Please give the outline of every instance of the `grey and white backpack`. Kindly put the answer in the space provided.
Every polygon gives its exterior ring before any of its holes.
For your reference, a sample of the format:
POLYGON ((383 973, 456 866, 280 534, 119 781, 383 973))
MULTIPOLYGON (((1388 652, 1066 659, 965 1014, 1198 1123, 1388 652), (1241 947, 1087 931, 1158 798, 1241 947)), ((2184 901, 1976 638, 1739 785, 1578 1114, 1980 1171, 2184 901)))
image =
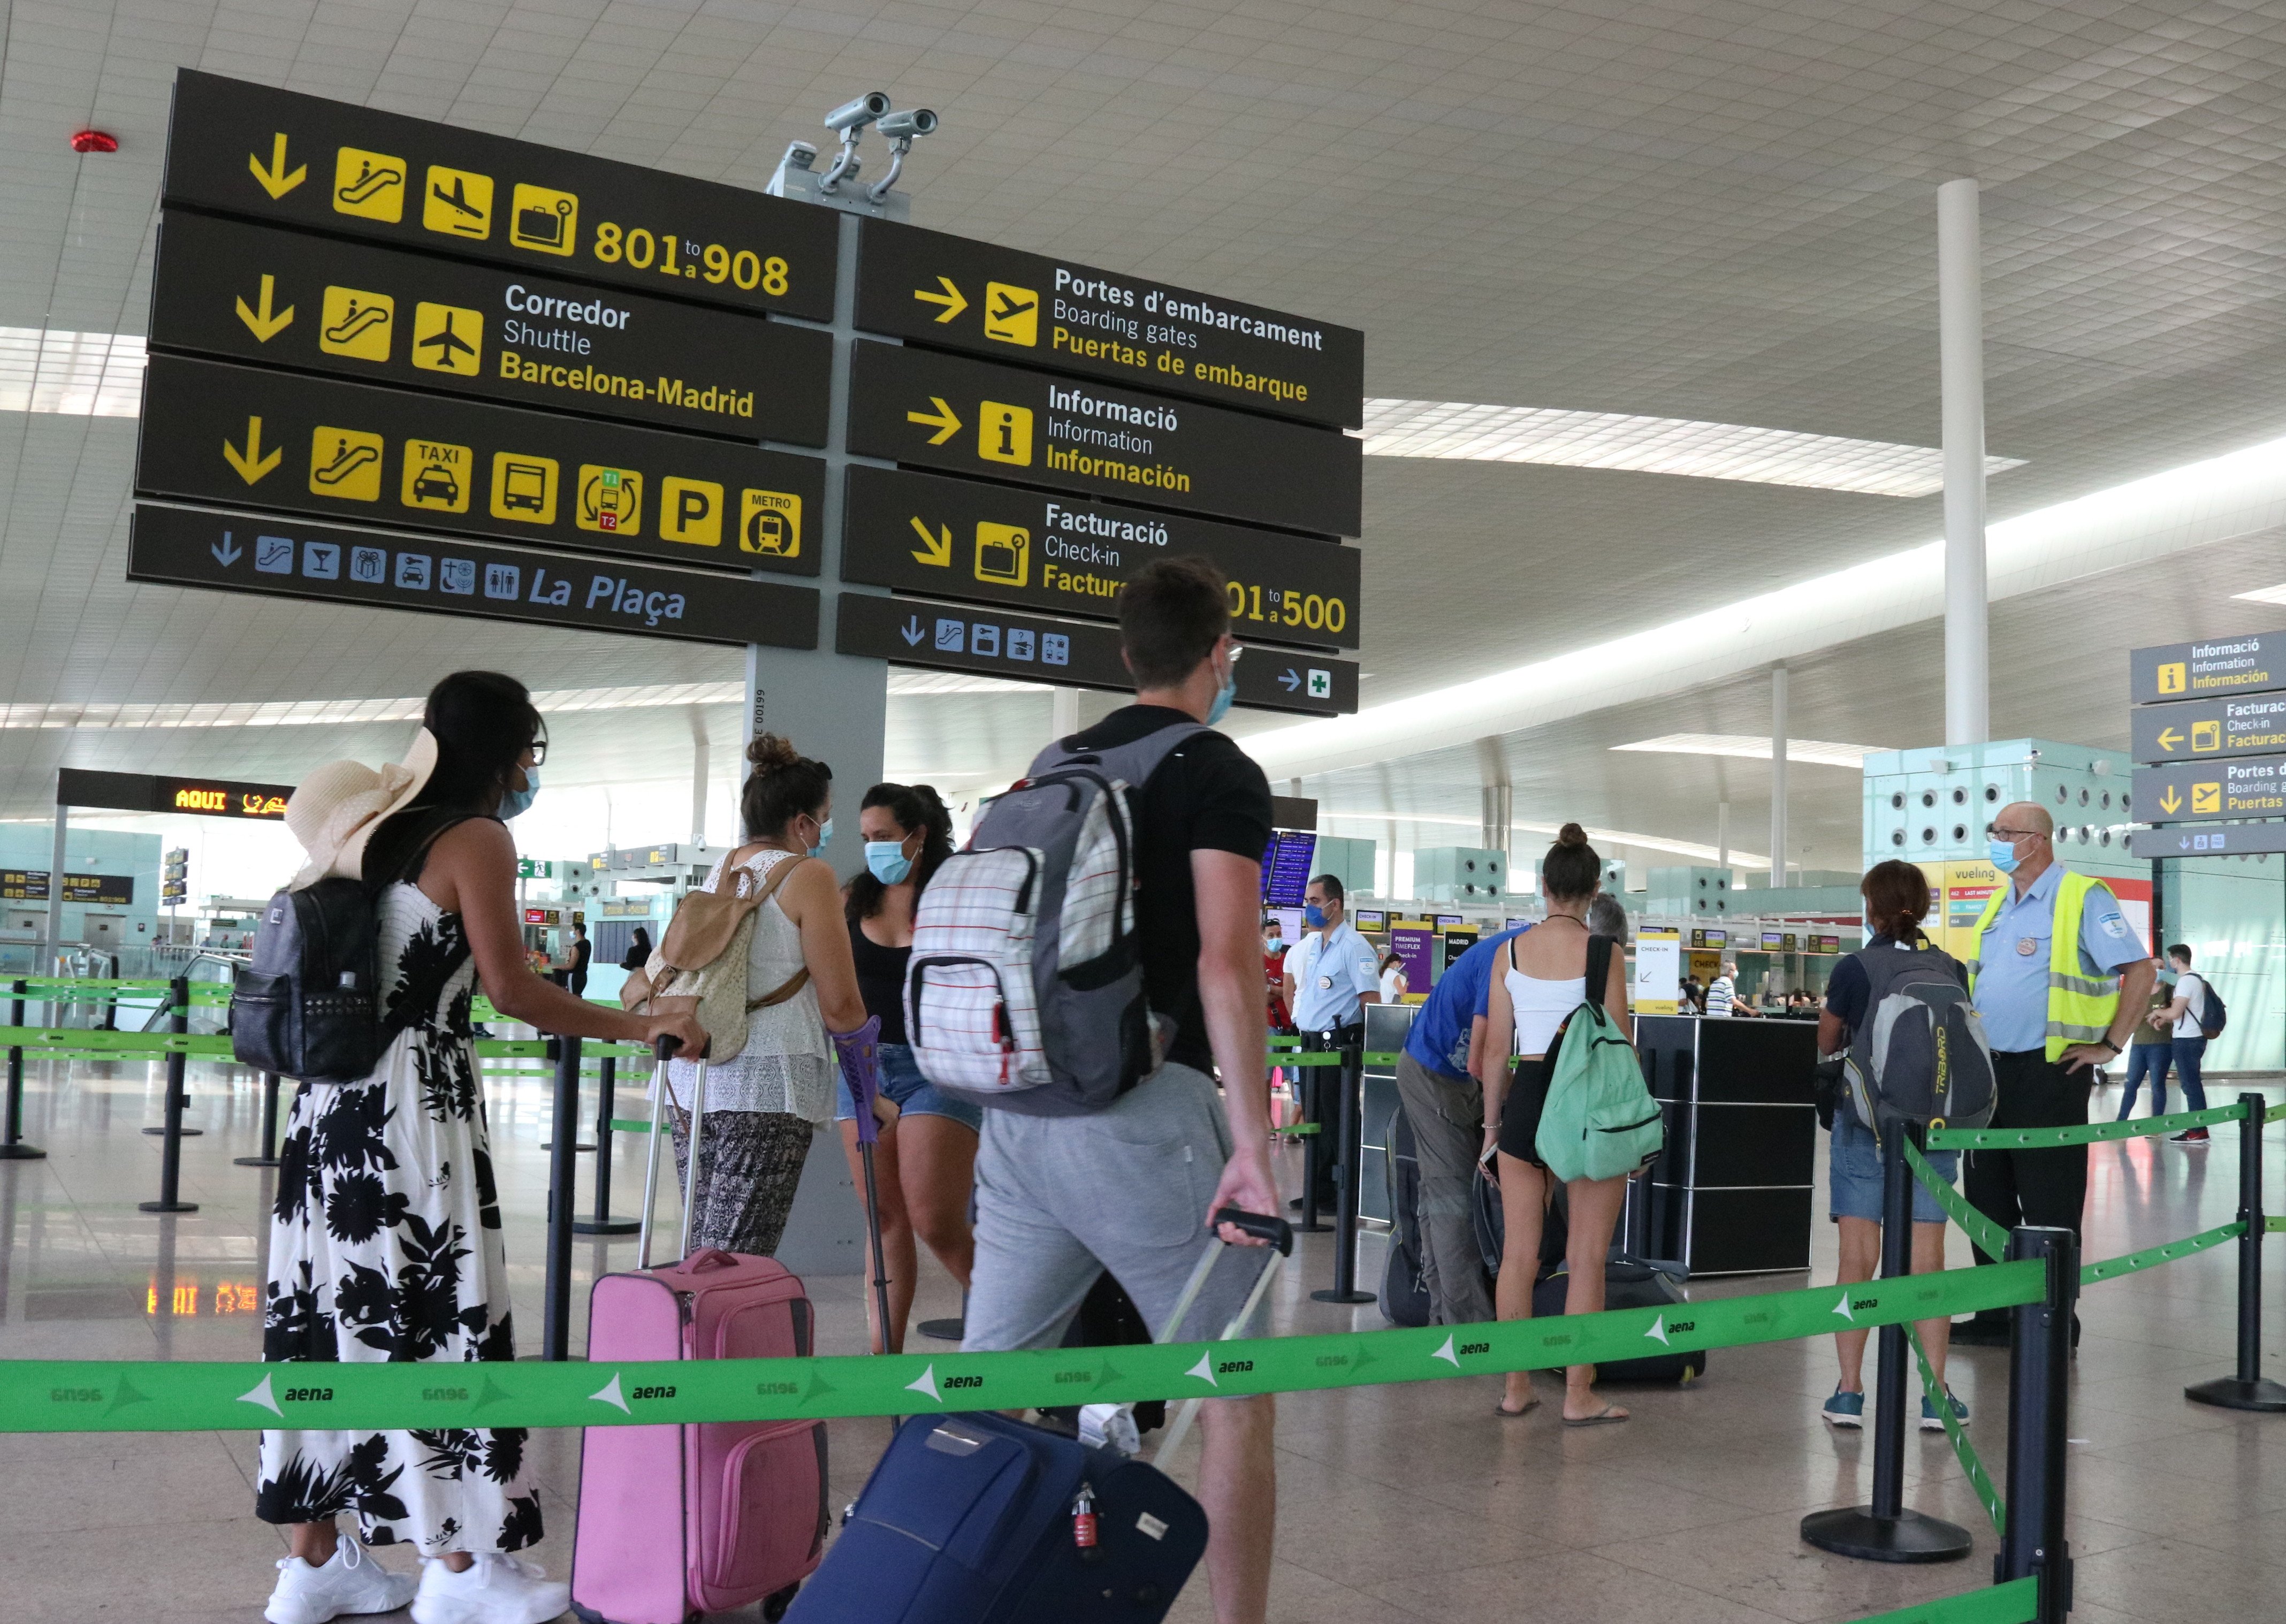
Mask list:
POLYGON ((1908 1120, 1928 1125, 1977 1129, 1990 1122, 1995 1105, 1994 1069, 1983 1021, 1961 981, 1958 961, 1933 945, 1912 950, 1886 945, 1864 949, 1854 956, 1869 981, 1865 1016, 1851 1037, 1844 1073, 1852 1108, 1861 1123, 1879 1132, 1892 1123, 1908 1120))
POLYGON ((1028 777, 989 804, 966 848, 945 860, 932 878, 917 907, 905 991, 907 1037, 921 1071, 934 1086, 987 1106, 1037 1116, 1080 1116, 1105 1108, 1158 1068, 1163 1047, 1147 1007, 1136 926, 1135 829, 1128 793, 1202 726, 1176 724, 1121 746, 1080 753, 1052 745, 1035 760, 1028 777))

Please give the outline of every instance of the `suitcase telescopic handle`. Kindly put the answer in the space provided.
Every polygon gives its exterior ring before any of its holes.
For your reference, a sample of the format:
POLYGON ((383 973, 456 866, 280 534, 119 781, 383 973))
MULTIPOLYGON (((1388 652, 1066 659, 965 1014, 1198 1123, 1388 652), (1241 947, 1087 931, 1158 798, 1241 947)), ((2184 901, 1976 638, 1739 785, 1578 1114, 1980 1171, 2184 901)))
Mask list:
POLYGON ((1282 1218, 1247 1212, 1235 1207, 1226 1206, 1214 1212, 1213 1227, 1228 1223, 1247 1234, 1273 1245, 1281 1256, 1291 1256, 1293 1230, 1290 1224, 1282 1218))

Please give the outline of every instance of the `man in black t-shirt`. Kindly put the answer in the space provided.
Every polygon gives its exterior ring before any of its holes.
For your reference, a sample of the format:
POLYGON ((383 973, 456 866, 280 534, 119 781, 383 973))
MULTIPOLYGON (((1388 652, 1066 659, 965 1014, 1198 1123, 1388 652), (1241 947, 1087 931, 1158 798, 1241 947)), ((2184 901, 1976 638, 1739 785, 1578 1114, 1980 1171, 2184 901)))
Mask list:
MULTIPOLYGON (((1205 1244, 1210 1215, 1225 1204, 1263 1215, 1280 1210, 1270 1164, 1265 1013, 1258 924, 1261 858, 1272 834, 1272 800, 1264 772, 1224 735, 1206 729, 1182 740, 1130 795, 1136 831, 1137 926, 1148 1005, 1172 1027, 1165 1065, 1113 1104, 1089 1116, 1051 1117, 988 1109, 976 1167, 976 1255, 964 1349, 997 1351, 1055 1346, 1097 1277, 1108 1269, 1159 1336, 1205 1244), (1210 1068, 1219 1067, 1225 1097, 1218 1099, 1210 1068)), ((1123 650, 1138 700, 1065 743, 1069 750, 1113 749, 1171 727, 1219 721, 1235 689, 1225 582, 1210 563, 1198 558, 1156 561, 1131 579, 1119 598, 1123 650)), ((1265 1614, 1275 1509, 1272 1397, 1211 1399, 1202 1407, 1202 1451, 1197 1494, 1209 1517, 1208 1572, 1218 1624, 1259 1624, 1265 1614)), ((1186 1316, 1184 1335, 1220 1335, 1223 1310, 1186 1316)), ((1226 1225, 1221 1238, 1235 1244, 1260 1244, 1226 1225)))
POLYGON ((584 997, 592 958, 592 948, 583 926, 576 924, 571 927, 571 963, 568 967, 566 984, 574 996, 584 997))

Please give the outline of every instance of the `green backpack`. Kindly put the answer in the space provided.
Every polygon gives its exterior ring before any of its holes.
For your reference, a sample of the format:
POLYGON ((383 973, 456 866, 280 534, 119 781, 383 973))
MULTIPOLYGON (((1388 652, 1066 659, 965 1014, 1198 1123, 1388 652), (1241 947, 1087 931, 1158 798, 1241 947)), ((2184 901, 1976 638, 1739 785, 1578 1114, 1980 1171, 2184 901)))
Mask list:
POLYGON ((1549 1076, 1546 1099, 1534 1144, 1541 1161, 1559 1180, 1607 1179, 1633 1173, 1655 1159, 1665 1145, 1662 1114, 1645 1084, 1638 1055, 1603 1005, 1613 943, 1610 937, 1593 936, 1588 942, 1585 998, 1560 1027, 1546 1057, 1549 1076))

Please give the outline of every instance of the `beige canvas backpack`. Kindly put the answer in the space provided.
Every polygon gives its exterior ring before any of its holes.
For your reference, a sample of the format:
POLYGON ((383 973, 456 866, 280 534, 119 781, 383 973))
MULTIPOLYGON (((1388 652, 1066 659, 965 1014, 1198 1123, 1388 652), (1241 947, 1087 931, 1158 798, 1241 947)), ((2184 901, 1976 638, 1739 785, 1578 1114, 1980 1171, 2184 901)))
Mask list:
POLYGON ((747 997, 747 972, 757 915, 791 871, 804 860, 798 856, 776 865, 767 879, 758 882, 749 868, 738 866, 732 891, 691 891, 682 900, 644 969, 630 974, 621 991, 622 1006, 636 1013, 691 1013, 710 1038, 708 1059, 716 1063, 734 1058, 745 1047, 750 1012, 784 1003, 799 993, 809 979, 806 966, 773 991, 754 999, 747 997))

